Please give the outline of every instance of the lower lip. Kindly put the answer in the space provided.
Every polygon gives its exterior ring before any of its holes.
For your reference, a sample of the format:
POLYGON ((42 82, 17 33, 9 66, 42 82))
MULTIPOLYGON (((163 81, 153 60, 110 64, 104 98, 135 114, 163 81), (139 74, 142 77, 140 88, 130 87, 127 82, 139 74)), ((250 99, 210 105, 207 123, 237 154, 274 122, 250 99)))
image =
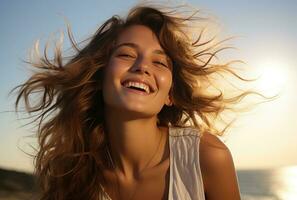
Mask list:
POLYGON ((150 95, 152 93, 147 93, 139 90, 128 88, 123 86, 124 89, 129 92, 141 95, 146 96, 150 95))

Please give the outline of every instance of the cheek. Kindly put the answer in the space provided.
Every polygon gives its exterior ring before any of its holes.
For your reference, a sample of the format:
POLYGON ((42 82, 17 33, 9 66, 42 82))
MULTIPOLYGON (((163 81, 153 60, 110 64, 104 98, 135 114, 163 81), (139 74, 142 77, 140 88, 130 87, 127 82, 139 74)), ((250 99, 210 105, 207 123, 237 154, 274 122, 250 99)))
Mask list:
POLYGON ((159 81, 160 85, 164 85, 163 86, 164 91, 169 92, 170 89, 172 84, 172 76, 171 72, 166 72, 168 73, 165 73, 161 76, 159 76, 159 81))
POLYGON ((117 76, 116 68, 114 66, 112 62, 110 62, 106 67, 104 72, 103 85, 103 91, 104 95, 108 94, 109 93, 113 90, 114 84, 114 80, 116 80, 117 76))
POLYGON ((106 67, 105 70, 103 81, 103 95, 105 102, 108 102, 117 97, 117 92, 121 86, 120 81, 123 76, 124 73, 126 73, 126 69, 125 64, 124 64, 118 60, 110 60, 110 61, 106 67))
POLYGON ((124 69, 125 68, 121 67, 120 63, 115 61, 110 61, 105 70, 105 74, 104 76, 105 82, 111 82, 117 78, 123 73, 124 69))

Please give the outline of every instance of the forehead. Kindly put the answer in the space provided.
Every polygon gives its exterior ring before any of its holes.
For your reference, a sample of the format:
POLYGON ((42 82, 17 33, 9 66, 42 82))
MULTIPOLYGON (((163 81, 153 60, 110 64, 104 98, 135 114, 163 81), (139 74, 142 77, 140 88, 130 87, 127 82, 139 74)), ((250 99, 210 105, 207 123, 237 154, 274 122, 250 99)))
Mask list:
POLYGON ((162 49, 159 42, 157 37, 151 29, 145 26, 141 25, 131 25, 123 30, 119 35, 116 41, 116 45, 119 45, 123 43, 134 43, 141 47, 148 49, 152 48, 153 49, 162 49))

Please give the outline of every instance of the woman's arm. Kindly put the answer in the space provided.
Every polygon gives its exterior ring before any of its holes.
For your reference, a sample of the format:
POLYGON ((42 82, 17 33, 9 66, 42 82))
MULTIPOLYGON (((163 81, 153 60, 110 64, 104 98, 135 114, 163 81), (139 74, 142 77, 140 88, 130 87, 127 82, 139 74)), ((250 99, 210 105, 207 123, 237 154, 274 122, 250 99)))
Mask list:
POLYGON ((241 200, 240 195, 237 177, 231 153, 225 144, 217 137, 213 135, 206 133, 201 137, 200 146, 200 163, 201 169, 204 185, 205 195, 207 200, 241 200))

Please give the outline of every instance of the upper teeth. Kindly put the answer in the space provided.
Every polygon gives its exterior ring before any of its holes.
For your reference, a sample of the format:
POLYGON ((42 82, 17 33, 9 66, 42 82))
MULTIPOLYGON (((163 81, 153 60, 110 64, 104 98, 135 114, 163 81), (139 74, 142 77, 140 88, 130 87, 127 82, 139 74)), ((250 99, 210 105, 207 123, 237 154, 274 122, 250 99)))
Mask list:
POLYGON ((149 87, 149 86, 143 83, 136 82, 132 82, 131 81, 124 83, 124 86, 127 87, 131 87, 131 86, 143 89, 147 92, 145 93, 149 93, 150 92, 149 87))

